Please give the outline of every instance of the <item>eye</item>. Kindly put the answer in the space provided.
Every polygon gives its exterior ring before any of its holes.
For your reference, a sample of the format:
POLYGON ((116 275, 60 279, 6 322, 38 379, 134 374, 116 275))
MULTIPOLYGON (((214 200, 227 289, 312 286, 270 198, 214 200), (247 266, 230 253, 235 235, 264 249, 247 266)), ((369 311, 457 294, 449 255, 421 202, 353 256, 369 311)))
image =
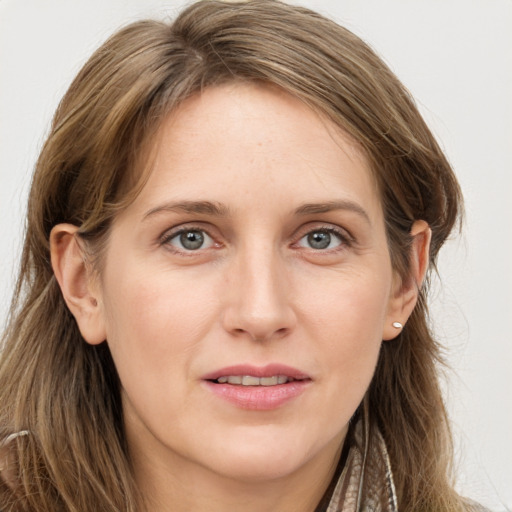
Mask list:
POLYGON ((325 250, 337 248, 344 243, 344 237, 339 233, 333 229, 324 229, 315 230, 308 233, 300 239, 298 245, 302 247, 310 248, 316 250, 325 250))
POLYGON ((205 231, 197 229, 183 229, 178 232, 170 235, 164 239, 164 243, 165 243, 179 250, 186 251, 195 251, 212 247, 214 244, 213 240, 205 231))

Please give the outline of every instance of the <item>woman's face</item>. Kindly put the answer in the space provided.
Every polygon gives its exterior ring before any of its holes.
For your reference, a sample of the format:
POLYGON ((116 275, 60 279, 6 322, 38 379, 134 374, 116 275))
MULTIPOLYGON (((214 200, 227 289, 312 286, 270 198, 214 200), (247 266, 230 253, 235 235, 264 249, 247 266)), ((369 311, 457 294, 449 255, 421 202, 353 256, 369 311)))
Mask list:
POLYGON ((164 467, 178 464, 183 472, 197 468, 215 474, 247 481, 281 478, 323 461, 334 462, 348 425, 372 378, 382 340, 391 338, 400 302, 389 256, 380 201, 366 160, 348 136, 286 93, 263 85, 232 84, 207 89, 203 94, 192 97, 167 119, 158 140, 156 162, 141 195, 114 221, 97 296, 105 333, 120 377, 128 442, 134 453, 164 467))

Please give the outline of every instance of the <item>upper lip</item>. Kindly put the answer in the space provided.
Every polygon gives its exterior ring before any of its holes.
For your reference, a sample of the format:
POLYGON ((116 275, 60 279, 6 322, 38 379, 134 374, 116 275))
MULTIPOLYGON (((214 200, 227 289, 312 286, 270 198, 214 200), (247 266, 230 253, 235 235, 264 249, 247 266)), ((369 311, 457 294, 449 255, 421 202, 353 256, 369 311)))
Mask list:
POLYGON ((299 370, 290 366, 277 363, 273 363, 263 366, 257 366, 246 364, 242 364, 224 367, 206 374, 201 378, 204 380, 216 380, 221 377, 226 376, 252 376, 262 378, 262 377, 285 376, 298 380, 310 379, 310 376, 299 370))

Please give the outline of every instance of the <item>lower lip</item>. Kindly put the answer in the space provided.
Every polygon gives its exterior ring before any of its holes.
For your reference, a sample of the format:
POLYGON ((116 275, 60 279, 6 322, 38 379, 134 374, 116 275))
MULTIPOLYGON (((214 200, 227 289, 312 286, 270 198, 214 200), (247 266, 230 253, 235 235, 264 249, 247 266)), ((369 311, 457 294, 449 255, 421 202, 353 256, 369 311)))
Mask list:
POLYGON ((310 380, 298 380, 282 384, 271 386, 247 386, 215 383, 210 381, 203 381, 207 387, 211 392, 239 408, 249 410, 259 410, 259 411, 276 409, 286 404, 303 393, 311 382, 310 380))

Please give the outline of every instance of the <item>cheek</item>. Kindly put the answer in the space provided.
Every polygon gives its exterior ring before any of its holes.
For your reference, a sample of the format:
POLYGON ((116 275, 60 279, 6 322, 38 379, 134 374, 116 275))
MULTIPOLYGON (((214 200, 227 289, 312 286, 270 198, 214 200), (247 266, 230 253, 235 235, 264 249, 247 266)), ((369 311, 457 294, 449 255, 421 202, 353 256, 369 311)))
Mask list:
POLYGON ((339 400, 339 392, 343 389, 343 400, 355 409, 359 403, 373 375, 381 345, 383 329, 388 303, 388 282, 386 275, 374 274, 356 274, 338 273, 317 287, 309 287, 309 292, 302 295, 300 311, 302 327, 307 330, 307 338, 313 340, 317 346, 315 354, 319 359, 319 364, 328 369, 325 373, 330 378, 330 389, 334 401, 339 400))
POLYGON ((135 425, 140 421, 154 432, 158 432, 158 425, 168 425, 167 429, 177 435, 175 418, 194 418, 193 400, 187 399, 194 388, 191 368, 200 353, 205 334, 210 331, 215 318, 213 302, 201 299, 206 293, 206 283, 199 287, 191 285, 194 280, 184 280, 179 273, 170 273, 154 268, 147 272, 125 273, 120 266, 121 273, 112 273, 106 298, 107 328, 107 340, 122 385, 124 410, 130 413, 135 425))
POLYGON ((390 278, 386 272, 359 272, 355 269, 346 269, 342 271, 336 271, 326 277, 317 280, 311 279, 298 284, 295 295, 300 296, 298 307, 299 315, 304 317, 303 325, 308 326, 317 331, 321 331, 326 334, 319 339, 329 340, 336 339, 352 340, 354 344, 359 346, 376 341, 380 343, 389 300, 390 278))
POLYGON ((186 278, 178 272, 159 271, 155 268, 140 270, 136 273, 128 272, 119 267, 119 272, 113 272, 108 284, 105 305, 107 324, 107 339, 119 372, 122 373, 125 366, 156 381, 157 375, 165 375, 169 378, 170 367, 186 368, 189 361, 200 348, 200 341, 210 329, 215 316, 214 310, 216 306, 211 289, 212 283, 186 278))

